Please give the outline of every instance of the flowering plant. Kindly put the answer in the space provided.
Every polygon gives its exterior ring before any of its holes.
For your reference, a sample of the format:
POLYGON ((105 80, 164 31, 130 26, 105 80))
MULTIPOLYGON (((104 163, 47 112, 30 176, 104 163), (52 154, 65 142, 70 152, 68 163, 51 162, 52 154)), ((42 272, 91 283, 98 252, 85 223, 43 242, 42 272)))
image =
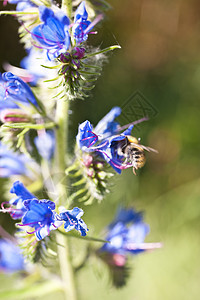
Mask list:
MULTIPOLYGON (((0 262, 1 270, 16 271, 24 270, 28 277, 34 270, 34 265, 47 263, 50 256, 56 257, 54 270, 61 278, 50 288, 63 291, 66 299, 77 300, 77 290, 74 279, 77 272, 94 256, 105 263, 105 267, 112 269, 113 283, 118 286, 124 285, 126 265, 128 257, 150 249, 159 248, 160 243, 144 243, 144 239, 149 230, 149 226, 143 222, 142 215, 131 208, 121 209, 113 223, 108 228, 108 232, 104 239, 93 237, 92 230, 81 217, 87 218, 88 205, 98 206, 110 190, 111 178, 131 167, 134 173, 145 164, 145 151, 157 152, 152 148, 141 145, 139 140, 131 135, 134 125, 147 119, 146 115, 140 120, 123 126, 115 119, 121 115, 121 107, 113 107, 94 128, 88 119, 77 126, 77 135, 73 153, 69 155, 69 137, 68 133, 70 105, 72 100, 87 98, 101 72, 107 52, 120 48, 119 44, 102 49, 90 46, 89 35, 95 34, 104 13, 93 4, 84 1, 76 3, 69 0, 63 0, 61 7, 51 0, 26 1, 8 0, 9 4, 17 4, 15 11, 5 11, 1 13, 17 15, 20 25, 20 35, 28 53, 21 63, 22 69, 7 65, 8 71, 0 75, 0 114, 1 124, 0 165, 0 177, 7 178, 10 184, 10 193, 16 195, 1 204, 1 213, 8 213, 16 222, 15 243, 18 243, 16 264, 13 260, 12 243, 4 239, 0 240, 0 262), (71 253, 73 246, 70 236, 87 241, 88 245, 83 250, 86 254, 78 266, 74 262, 71 253), (115 280, 115 273, 122 270, 120 282, 115 280)), ((48 281, 51 285, 52 270, 46 280, 41 270, 40 278, 42 282, 48 281)), ((108 7, 104 1, 98 0, 98 7, 108 7)))

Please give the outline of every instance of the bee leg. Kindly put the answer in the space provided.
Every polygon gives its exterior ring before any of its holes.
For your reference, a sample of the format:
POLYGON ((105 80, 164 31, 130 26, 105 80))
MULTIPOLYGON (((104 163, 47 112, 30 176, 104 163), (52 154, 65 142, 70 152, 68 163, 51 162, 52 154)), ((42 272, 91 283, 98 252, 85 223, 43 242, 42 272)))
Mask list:
POLYGON ((134 175, 138 175, 136 173, 136 169, 137 168, 133 167, 133 171, 134 175))

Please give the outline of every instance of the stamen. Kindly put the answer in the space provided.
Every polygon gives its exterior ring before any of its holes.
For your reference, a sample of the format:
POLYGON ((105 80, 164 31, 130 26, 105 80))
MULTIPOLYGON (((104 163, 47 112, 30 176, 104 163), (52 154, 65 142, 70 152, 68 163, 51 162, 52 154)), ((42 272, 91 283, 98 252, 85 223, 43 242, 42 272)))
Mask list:
POLYGON ((84 32, 84 34, 86 34, 99 22, 103 19, 103 14, 101 14, 97 16, 86 29, 84 32))
POLYGON ((94 132, 87 130, 87 132, 89 132, 93 134, 94 135, 83 139, 81 139, 81 141, 88 140, 95 137, 94 141, 89 144, 89 147, 96 143, 96 142, 98 139, 98 134, 97 136, 94 132))
POLYGON ((33 234, 39 229, 37 229, 32 232, 25 231, 29 234, 33 234))
POLYGON ((119 126, 118 129, 118 131, 121 131, 128 128, 128 127, 132 125, 136 125, 142 122, 147 121, 150 119, 148 117, 144 117, 138 120, 123 126, 119 126))
POLYGON ((67 213, 66 215, 70 224, 72 225, 76 225, 78 223, 75 221, 71 220, 71 219, 68 215, 67 213))
POLYGON ((33 222, 25 224, 15 224, 18 226, 23 226, 21 227, 26 226, 27 226, 35 224, 38 224, 39 222, 40 221, 36 221, 34 222, 33 222))

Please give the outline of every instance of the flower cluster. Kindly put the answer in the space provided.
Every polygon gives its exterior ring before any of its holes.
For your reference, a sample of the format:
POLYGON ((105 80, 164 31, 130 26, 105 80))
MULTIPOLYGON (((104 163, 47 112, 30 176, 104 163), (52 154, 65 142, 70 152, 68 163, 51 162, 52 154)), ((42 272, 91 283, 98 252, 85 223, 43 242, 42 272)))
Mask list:
MULTIPOLYGON (((101 248, 85 247, 87 257, 93 252, 105 262, 112 271, 116 281, 120 272, 122 286, 126 275, 128 257, 150 249, 159 248, 161 244, 144 243, 144 239, 149 231, 149 226, 143 222, 143 215, 132 209, 120 209, 114 221, 109 226, 106 238, 107 242, 93 237, 85 237, 88 231, 87 224, 81 219, 84 213, 82 209, 76 206, 76 201, 92 204, 94 199, 100 202, 109 191, 109 179, 114 175, 115 171, 120 174, 123 169, 132 168, 134 173, 145 164, 145 151, 155 151, 154 149, 141 145, 138 139, 130 135, 134 125, 147 119, 147 118, 122 126, 115 119, 121 115, 121 107, 114 107, 95 127, 87 120, 79 125, 75 148, 75 156, 70 164, 71 157, 65 150, 69 148, 67 134, 69 123, 69 99, 88 97, 88 92, 94 87, 94 83, 100 74, 106 53, 120 47, 119 45, 111 46, 104 49, 89 47, 87 41, 90 34, 94 34, 93 29, 102 18, 101 7, 108 8, 105 0, 86 1, 63 1, 59 4, 52 0, 5 0, 4 3, 16 4, 16 11, 4 13, 16 15, 20 23, 19 34, 28 54, 21 62, 22 69, 5 63, 5 73, 0 74, 0 120, 2 124, 0 131, 0 177, 11 178, 12 186, 9 192, 13 195, 10 201, 2 202, 0 212, 9 213, 13 220, 18 220, 16 236, 25 257, 33 262, 43 262, 52 254, 58 258, 62 279, 66 279, 64 272, 70 272, 70 278, 69 291, 73 286, 73 268, 78 271, 85 263, 86 259, 75 266, 75 260, 70 261, 71 257, 71 249, 66 240, 66 249, 59 251, 62 241, 62 235, 74 230, 78 231, 83 239, 103 243, 101 248), (45 199, 39 199, 34 194, 41 195, 45 187, 45 199), (29 162, 29 155, 34 158, 34 171, 29 162), (55 201, 48 199, 54 188, 57 196, 52 197, 55 201), (13 180, 17 174, 22 182, 13 180), (66 193, 66 184, 70 186, 70 192, 66 193), (9 149, 14 147, 15 153, 9 149), (110 165, 114 171, 110 172, 110 165)), ((24 262, 20 252, 8 241, 0 239, 0 270, 16 271, 24 269, 24 262), (15 251, 15 259, 12 258, 15 251)), ((67 297, 74 294, 74 290, 67 297)))
POLYGON ((30 32, 32 37, 39 45, 35 45, 35 46, 46 50, 49 60, 52 60, 56 58, 61 54, 66 52, 69 48, 71 44, 73 45, 79 44, 87 40, 88 34, 91 30, 93 26, 88 19, 88 14, 85 8, 85 2, 82 2, 76 10, 74 18, 74 21, 71 25, 69 18, 65 15, 63 11, 57 8, 55 12, 50 8, 45 7, 47 6, 39 6, 39 11, 40 19, 42 23, 37 26, 30 32), (71 30, 72 36, 70 33, 71 30))
POLYGON ((109 192, 107 180, 114 175, 108 169, 109 164, 117 173, 121 174, 121 170, 132 167, 134 172, 139 168, 143 167, 145 160, 145 155, 144 150, 157 152, 154 149, 141 145, 138 139, 130 135, 134 125, 147 119, 144 118, 122 127, 115 119, 121 114, 121 107, 114 107, 94 128, 88 120, 80 124, 78 128, 78 133, 76 137, 76 145, 75 150, 76 160, 66 171, 68 175, 72 177, 72 185, 75 186, 81 187, 81 193, 75 191, 72 195, 72 200, 78 196, 79 200, 91 204, 95 198, 100 202, 103 198, 104 194, 109 192), (123 129, 127 129, 121 133, 120 133, 123 129))
POLYGON ((24 227, 29 227, 34 228, 33 232, 26 232, 30 234, 36 233, 34 234, 39 241, 49 235, 51 230, 54 230, 64 224, 64 228, 66 232, 70 231, 74 229, 80 232, 83 237, 88 230, 86 225, 80 217, 84 214, 81 208, 75 207, 71 210, 67 210, 63 207, 57 209, 62 210, 60 214, 55 212, 56 206, 54 202, 45 199, 39 200, 32 194, 28 191, 20 181, 16 181, 13 186, 10 192, 16 194, 17 198, 11 200, 9 204, 11 206, 8 208, 4 208, 4 203, 2 207, 2 211, 10 213, 14 219, 21 219, 21 224, 17 225, 24 227))

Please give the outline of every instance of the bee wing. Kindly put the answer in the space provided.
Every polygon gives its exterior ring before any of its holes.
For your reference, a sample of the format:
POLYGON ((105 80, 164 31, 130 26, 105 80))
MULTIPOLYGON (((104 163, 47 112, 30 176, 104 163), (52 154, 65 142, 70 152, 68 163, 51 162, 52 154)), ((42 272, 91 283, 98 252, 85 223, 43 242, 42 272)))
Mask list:
POLYGON ((143 150, 145 150, 149 152, 152 151, 150 152, 158 153, 158 151, 150 147, 145 146, 140 144, 130 143, 133 145, 137 148, 139 148, 143 150))

